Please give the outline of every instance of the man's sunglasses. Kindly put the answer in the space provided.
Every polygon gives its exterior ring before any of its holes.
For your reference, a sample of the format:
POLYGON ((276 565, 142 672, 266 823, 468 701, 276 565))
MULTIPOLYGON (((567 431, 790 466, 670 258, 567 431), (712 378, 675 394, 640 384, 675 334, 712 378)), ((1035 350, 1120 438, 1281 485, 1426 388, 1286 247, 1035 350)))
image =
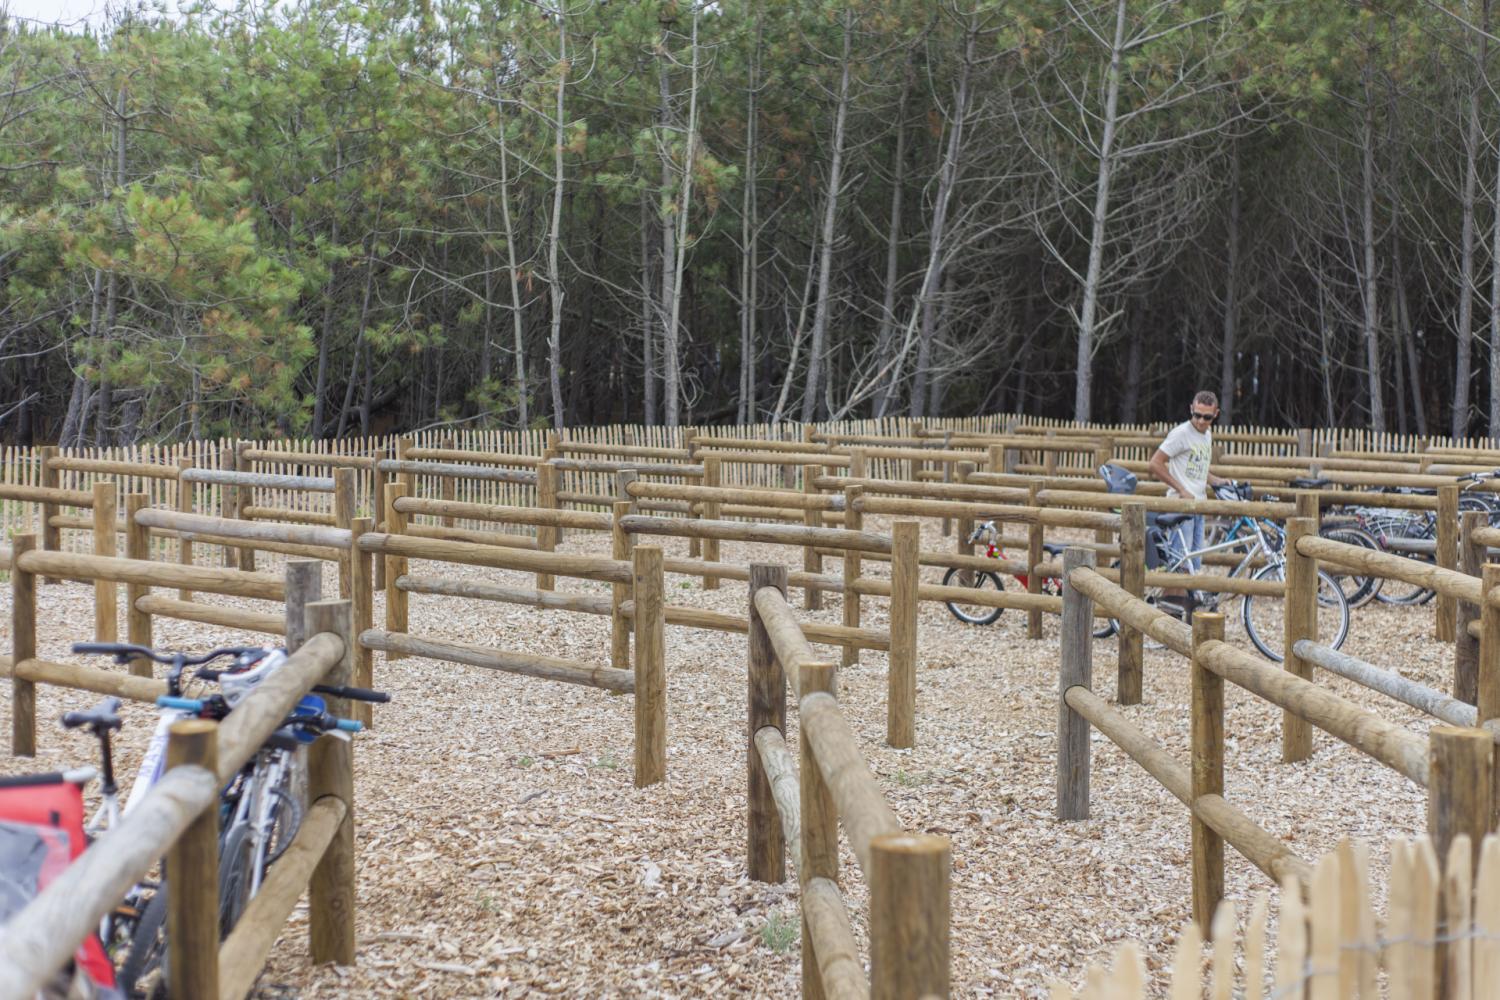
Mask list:
POLYGON ((1215 423, 1218 418, 1218 414, 1201 413, 1190 409, 1190 416, 1194 419, 1202 420, 1211 424, 1215 423))

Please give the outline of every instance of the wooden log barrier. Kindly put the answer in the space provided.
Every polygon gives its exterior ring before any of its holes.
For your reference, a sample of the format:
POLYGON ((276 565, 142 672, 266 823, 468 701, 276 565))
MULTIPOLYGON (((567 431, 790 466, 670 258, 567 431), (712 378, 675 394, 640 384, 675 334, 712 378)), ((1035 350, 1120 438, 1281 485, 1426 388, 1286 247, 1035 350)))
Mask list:
POLYGON ((383 460, 377 468, 388 475, 395 474, 403 476, 443 476, 490 482, 511 483, 521 485, 537 485, 537 475, 536 471, 524 471, 516 469, 492 468, 453 463, 418 461, 397 458, 383 460))
POLYGON ((396 503, 397 508, 405 514, 449 517, 461 520, 494 522, 513 525, 549 526, 599 531, 608 531, 612 527, 610 514, 539 507, 526 507, 443 501, 406 496, 401 496, 396 503))
MULTIPOLYGON (((44 446, 39 453, 42 490, 32 491, 41 502, 41 525, 40 548, 44 551, 59 551, 61 547, 61 531, 52 525, 52 518, 58 514, 58 506, 66 492, 58 489, 59 483, 58 469, 52 464, 58 453, 57 446, 44 446)), ((44 578, 44 585, 54 585, 61 583, 59 578, 44 578)), ((8 496, 4 490, 0 490, 0 499, 25 499, 25 497, 8 496)), ((92 503, 91 494, 78 494, 87 497, 86 502, 92 503)))
MULTIPOLYGON (((838 808, 815 754, 809 717, 799 710, 799 738, 800 812, 802 830, 798 866, 799 877, 804 885, 823 883, 833 886, 836 894, 839 871, 838 808)), ((802 910, 801 961, 805 997, 829 996, 835 985, 825 971, 825 938, 818 934, 812 915, 817 912, 804 906, 802 910)), ((836 700, 836 685, 832 663, 807 662, 794 669, 789 663, 784 665, 801 698, 817 695, 836 700)), ((758 603, 762 594, 772 593, 773 588, 763 588, 754 594, 758 603)), ((781 598, 779 605, 790 611, 784 596, 777 593, 781 598)))
MULTIPOLYGON (((1455 697, 1472 705, 1477 703, 1479 648, 1478 637, 1471 632, 1470 627, 1481 618, 1478 602, 1459 600, 1456 607, 1456 618, 1453 692, 1455 697)), ((1483 512, 1469 511, 1462 514, 1459 550, 1459 570, 1469 577, 1480 577, 1486 559, 1487 547, 1480 541, 1481 533, 1488 523, 1487 516, 1483 512)))
MULTIPOLYGON (((311 875, 308 887, 310 953, 314 964, 353 965, 356 959, 355 898, 356 862, 352 742, 331 733, 322 734, 308 750, 308 798, 315 803, 329 797, 344 803, 342 821, 311 875)), ((309 603, 305 610, 305 630, 310 636, 337 636, 341 654, 324 673, 327 683, 344 686, 354 683, 355 652, 358 642, 353 631, 352 605, 348 600, 309 603)), ((331 714, 349 716, 349 702, 342 698, 325 695, 331 714)))
POLYGON ((1092 599, 1074 584, 1074 569, 1093 567, 1095 559, 1094 553, 1085 549, 1070 547, 1064 551, 1065 576, 1063 584, 1059 664, 1058 759, 1056 787, 1057 815, 1059 820, 1080 820, 1089 818, 1090 786, 1090 733, 1088 720, 1068 705, 1066 696, 1069 690, 1078 687, 1089 690, 1092 685, 1092 599))
MULTIPOLYGON (((559 503, 559 470, 549 461, 538 466, 535 478, 537 487, 537 506, 540 510, 557 511, 559 503)), ((538 524, 536 536, 538 551, 555 552, 560 539, 559 527, 555 524, 538 524)), ((539 571, 536 575, 536 586, 538 590, 551 590, 555 588, 555 578, 552 574, 539 571)))
MULTIPOLYGON (((803 546, 803 572, 814 575, 822 573, 822 560, 815 542, 803 546)), ((823 466, 805 463, 803 469, 803 483, 804 493, 809 496, 818 495, 819 491, 816 485, 816 480, 823 471, 823 466)), ((822 522, 820 510, 808 505, 803 512, 803 521, 806 531, 806 537, 811 538, 820 528, 822 522)), ((822 590, 816 587, 810 586, 804 589, 804 607, 810 611, 822 608, 822 590)))
MULTIPOLYGON (((373 553, 398 557, 402 560, 419 559, 512 570, 520 572, 544 572, 556 575, 607 582, 631 582, 630 566, 609 558, 537 551, 413 537, 392 532, 364 534, 359 541, 359 547, 373 553)), ((388 593, 392 578, 405 572, 405 566, 387 565, 388 593)), ((388 520, 401 517, 400 512, 388 507, 388 520)))
POLYGON ((1429 792, 1428 831, 1441 858, 1445 857, 1455 837, 1467 836, 1471 844, 1479 846, 1494 829, 1495 807, 1495 777, 1494 772, 1495 736, 1486 730, 1440 725, 1429 732, 1429 792))
MULTIPOLYGON (((862 557, 858 551, 846 551, 841 562, 843 576, 842 619, 845 628, 858 629, 861 623, 861 596, 855 586, 862 572, 862 557)), ((848 511, 844 525, 846 529, 858 531, 863 529, 863 516, 854 507, 862 491, 859 486, 845 488, 843 496, 848 511)), ((859 663, 859 648, 845 645, 840 665, 846 669, 859 663)))
POLYGON ((866 873, 870 884, 871 1000, 907 1000, 914 997, 948 998, 950 989, 949 954, 950 905, 949 888, 951 861, 949 842, 945 836, 901 833, 876 836, 871 843, 871 864, 866 873))
POLYGON ((237 470, 222 470, 196 467, 182 470, 180 477, 183 481, 249 489, 257 488, 331 493, 335 492, 336 484, 334 478, 271 474, 237 470))
MULTIPOLYGON (((1435 558, 1437 565, 1446 570, 1456 572, 1458 567, 1458 485, 1449 484, 1437 488, 1438 508, 1435 527, 1437 544, 1435 558)), ((1435 636, 1439 642, 1454 642, 1456 634, 1457 606, 1454 593, 1438 590, 1436 604, 1435 636)))
POLYGON ((772 645, 770 636, 756 606, 755 596, 762 588, 773 588, 785 595, 787 570, 783 565, 752 564, 747 604, 749 623, 747 649, 748 700, 747 753, 748 786, 747 797, 747 868, 750 879, 777 884, 785 880, 786 843, 770 778, 764 765, 758 744, 762 729, 784 734, 786 722, 786 673, 772 645))
POLYGON ((491 647, 374 629, 369 629, 360 636, 360 641, 371 649, 387 653, 387 661, 396 658, 390 655, 415 656, 478 667, 485 669, 625 693, 634 692, 635 684, 630 672, 568 659, 508 651, 491 647))
MULTIPOLYGON (((1316 522, 1308 518, 1291 518, 1286 522, 1285 569, 1286 596, 1284 601, 1283 638, 1284 669, 1291 675, 1310 682, 1313 676, 1312 665, 1297 654, 1297 644, 1302 640, 1317 640, 1317 591, 1319 584, 1317 561, 1303 552, 1299 543, 1307 536, 1317 537, 1316 522)), ((1295 711, 1283 711, 1282 730, 1282 761, 1288 763, 1304 760, 1312 755, 1312 733, 1308 722, 1295 711)))
MULTIPOLYGON (((97 481, 93 484, 93 540, 93 555, 113 558, 117 554, 116 519, 118 504, 118 488, 115 482, 97 481)), ((96 642, 113 642, 118 640, 118 585, 112 581, 96 580, 94 586, 94 637, 96 642)))
MULTIPOLYGON (((1195 611, 1192 621, 1194 655, 1191 667, 1190 741, 1192 746, 1190 799, 1195 802, 1207 795, 1222 796, 1224 791, 1224 681, 1201 661, 1199 654, 1205 643, 1224 639, 1224 617, 1220 614, 1195 611)), ((1195 815, 1191 824, 1192 893, 1194 919, 1209 927, 1224 896, 1224 842, 1220 835, 1195 815)))
POLYGON ((811 547, 821 546, 878 553, 890 553, 892 544, 890 538, 870 532, 802 525, 745 523, 733 521, 688 520, 640 515, 631 515, 622 520, 623 529, 632 533, 680 537, 716 538, 720 540, 811 547))
POLYGON ((916 521, 902 520, 892 524, 892 566, 890 616, 891 651, 888 658, 887 681, 887 743, 894 748, 908 748, 915 745, 917 622, 920 566, 918 562, 919 526, 916 521))
POLYGON ((24 567, 26 556, 35 552, 38 539, 35 534, 22 534, 12 538, 11 599, 12 603, 11 620, 12 650, 11 709, 12 721, 11 750, 12 756, 35 756, 35 682, 22 676, 20 666, 37 656, 36 622, 37 618, 37 576, 24 567))
MULTIPOLYGON (((219 983, 219 818, 215 810, 203 809, 190 821, 167 853, 166 868, 171 877, 171 890, 167 896, 166 935, 172 946, 166 952, 172 989, 181 995, 217 1000, 219 983)), ((166 765, 169 771, 187 765, 213 773, 217 772, 218 722, 195 718, 174 722, 169 730, 166 765)))

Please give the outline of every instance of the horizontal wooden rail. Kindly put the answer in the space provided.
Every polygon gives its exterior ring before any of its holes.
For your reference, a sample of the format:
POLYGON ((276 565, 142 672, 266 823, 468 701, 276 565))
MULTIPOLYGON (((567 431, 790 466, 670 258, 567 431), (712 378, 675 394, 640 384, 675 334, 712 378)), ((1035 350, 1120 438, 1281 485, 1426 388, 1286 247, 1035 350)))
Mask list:
POLYGON ((31 502, 90 509, 94 506, 92 492, 68 490, 49 487, 0 484, 0 500, 31 502))
POLYGON ((827 467, 848 467, 852 460, 849 456, 825 452, 808 452, 784 453, 764 450, 748 451, 716 451, 710 453, 725 464, 760 464, 776 466, 789 465, 813 465, 827 467))
POLYGON ((136 610, 155 616, 282 636, 286 635, 285 616, 279 614, 220 607, 156 595, 147 595, 135 599, 136 610))
POLYGON ((371 456, 355 456, 323 455, 311 453, 250 448, 241 452, 246 461, 299 466, 311 468, 348 468, 370 470, 375 462, 371 456))
POLYGON ((378 470, 384 473, 441 476, 482 481, 511 483, 523 485, 535 485, 537 481, 537 472, 514 469, 491 468, 453 463, 425 462, 396 459, 385 459, 379 463, 378 470))
MULTIPOLYGON (((1147 570, 1144 577, 1144 585, 1154 587, 1190 589, 1219 593, 1277 597, 1284 597, 1286 590, 1285 581, 1272 579, 1257 579, 1203 573, 1194 574, 1147 570)), ((1049 561, 1037 565, 1034 569, 1039 575, 1049 578, 1060 578, 1063 572, 1061 562, 1049 561)), ((1113 582, 1119 582, 1120 572, 1118 568, 1099 567, 1093 571, 1113 582)))
POLYGON ((755 731, 754 740, 780 818, 785 843, 791 847, 792 864, 794 868, 800 863, 801 825, 800 802, 800 787, 795 760, 788 747, 783 732, 774 726, 766 726, 755 731))
POLYGON ((791 686, 796 691, 802 665, 821 662, 812 649, 796 616, 782 593, 775 587, 763 587, 753 595, 754 604, 763 621, 774 652, 791 686))
POLYGON ((868 879, 871 871, 872 842, 877 836, 902 833, 902 829, 859 750, 855 737, 835 699, 825 692, 811 692, 799 700, 799 711, 819 769, 835 803, 848 837, 850 847, 868 879))
POLYGON ((864 552, 890 553, 892 545, 890 537, 869 532, 782 524, 761 524, 719 520, 688 520, 637 515, 629 515, 619 520, 622 530, 631 533, 769 544, 802 545, 819 545, 864 552))
POLYGON ((272 947, 283 932, 285 923, 309 884, 309 880, 347 814, 348 808, 338 796, 322 796, 309 807, 291 843, 268 871, 260 890, 249 902, 220 948, 219 959, 219 997, 225 1000, 247 997, 263 969, 272 947))
POLYGON ((618 583, 633 582, 631 563, 598 557, 565 554, 380 533, 368 533, 360 537, 359 546, 363 551, 405 558, 474 565, 534 573, 543 573, 618 583))
POLYGON ((48 469, 78 471, 99 474, 168 480, 178 480, 180 470, 177 467, 153 463, 144 463, 82 458, 61 455, 48 458, 45 463, 48 469))
POLYGON ((1287 502, 1252 501, 1234 501, 1215 499, 1192 499, 1114 494, 1101 494, 1083 491, 1044 489, 1039 492, 1037 500, 1041 504, 1051 506, 1070 506, 1096 508, 1117 508, 1125 502, 1139 502, 1147 511, 1173 513, 1187 513, 1217 516, 1264 518, 1279 520, 1296 515, 1296 504, 1287 502))
POLYGON ((1189 626, 1132 595, 1094 570, 1082 566, 1069 574, 1068 582, 1094 602, 1096 618, 1101 610, 1184 656, 1190 656, 1192 648, 1191 630, 1189 626))
POLYGON ((501 650, 495 648, 371 629, 361 633, 360 642, 369 649, 458 663, 492 670, 632 694, 635 689, 635 677, 631 671, 589 664, 581 661, 501 650))
POLYGON ((821 453, 833 450, 826 445, 819 448, 815 437, 814 442, 800 441, 784 441, 728 436, 699 435, 692 440, 698 448, 726 449, 747 451, 806 453, 821 453))
POLYGON ((784 508, 797 511, 812 510, 834 511, 844 509, 843 495, 811 494, 796 491, 700 486, 636 481, 627 484, 626 493, 633 498, 674 499, 693 502, 705 501, 771 508, 784 508))
POLYGON ((324 492, 332 493, 335 489, 335 482, 333 478, 232 471, 197 467, 191 467, 180 470, 181 481, 217 485, 324 492))
POLYGON ((495 522, 536 526, 556 526, 576 529, 609 531, 613 525, 611 515, 590 512, 553 510, 545 508, 496 505, 427 499, 405 496, 395 500, 396 510, 409 514, 451 517, 463 520, 495 522))
POLYGON ((1200 660, 1214 673, 1303 719, 1424 787, 1429 783, 1429 765, 1427 740, 1358 706, 1352 702, 1225 642, 1215 640, 1202 645, 1199 650, 1200 660))
POLYGON ((473 463, 526 468, 536 468, 542 461, 542 457, 533 455, 441 448, 408 447, 403 454, 406 459, 444 462, 473 463))
POLYGON ((1320 667, 1363 686, 1388 696, 1451 725, 1471 727, 1477 725, 1477 710, 1474 706, 1434 689, 1415 682, 1363 660, 1321 644, 1304 639, 1298 641, 1293 648, 1296 655, 1320 667))
POLYGON ((686 449, 628 445, 618 445, 573 441, 558 441, 555 447, 560 454, 601 454, 605 455, 676 460, 687 460, 691 457, 686 449))
POLYGON ((1021 506, 1010 507, 950 501, 863 496, 855 501, 857 511, 867 514, 989 520, 1000 522, 1117 531, 1120 522, 1117 514, 1021 506))
POLYGON ((1481 602, 1481 587, 1479 579, 1456 570, 1445 569, 1432 564, 1314 535, 1304 535, 1297 541, 1297 549, 1302 555, 1325 561, 1345 569, 1353 569, 1365 574, 1394 579, 1436 591, 1441 594, 1472 603, 1481 602))
POLYGON ((641 475, 678 477, 700 479, 705 475, 703 465, 642 462, 629 459, 612 460, 602 459, 574 459, 558 458, 550 461, 558 470, 608 474, 624 471, 634 472, 641 475))
POLYGON ((402 534, 410 537, 435 539, 529 550, 540 550, 539 542, 534 536, 520 535, 497 530, 469 529, 437 525, 408 523, 402 534))
POLYGON ((1475 529, 1471 534, 1472 540, 1477 544, 1488 547, 1500 547, 1500 528, 1486 526, 1475 529))
POLYGON ((256 522, 171 511, 157 508, 141 508, 135 515, 135 523, 148 527, 175 530, 179 537, 195 540, 204 535, 253 541, 265 541, 348 550, 351 537, 350 530, 317 526, 256 522))
POLYGON ((1312 869, 1279 839, 1254 822, 1242 811, 1218 795, 1206 795, 1194 800, 1191 794, 1191 780, 1189 768, 1172 757, 1125 716, 1093 692, 1083 686, 1072 686, 1063 694, 1066 703, 1086 719, 1203 821, 1254 865, 1280 885, 1288 875, 1307 885, 1312 869))
POLYGON ((142 702, 154 703, 157 698, 168 693, 165 681, 102 668, 90 665, 30 659, 24 660, 18 666, 11 668, 6 657, 7 665, 6 674, 28 681, 81 690, 142 702))
POLYGON ((254 505, 246 505, 239 510, 242 519, 281 522, 318 526, 336 526, 336 517, 333 513, 289 508, 254 505))
POLYGON ((269 574, 130 559, 32 550, 17 557, 18 567, 26 572, 80 581, 108 580, 116 582, 215 593, 256 599, 280 601, 285 597, 284 581, 279 577, 269 574))

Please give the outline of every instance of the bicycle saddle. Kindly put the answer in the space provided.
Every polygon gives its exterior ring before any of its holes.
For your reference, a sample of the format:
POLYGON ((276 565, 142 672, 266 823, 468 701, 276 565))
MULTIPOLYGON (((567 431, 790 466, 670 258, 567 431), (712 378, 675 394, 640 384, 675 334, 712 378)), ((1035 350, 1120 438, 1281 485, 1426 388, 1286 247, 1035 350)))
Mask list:
POLYGON ((1325 478, 1316 478, 1300 477, 1289 480, 1289 485, 1294 488, 1301 489, 1321 489, 1329 486, 1331 481, 1325 478))
POLYGON ((63 727, 71 729, 86 727, 96 732, 104 730, 117 730, 122 726, 118 712, 122 701, 117 697, 108 697, 91 709, 84 711, 71 711, 62 715, 61 720, 63 727))
POLYGON ((1156 515, 1153 520, 1156 526, 1162 528, 1172 528, 1189 520, 1196 515, 1189 513, 1162 513, 1156 515))
POLYGON ((1046 554, 1053 556, 1061 555, 1065 549, 1064 545, 1053 543, 1043 543, 1043 549, 1046 554))
POLYGON ((1109 493, 1124 494, 1131 494, 1136 491, 1138 480, 1136 475, 1123 467, 1112 464, 1104 464, 1099 467, 1098 473, 1105 483, 1109 493))

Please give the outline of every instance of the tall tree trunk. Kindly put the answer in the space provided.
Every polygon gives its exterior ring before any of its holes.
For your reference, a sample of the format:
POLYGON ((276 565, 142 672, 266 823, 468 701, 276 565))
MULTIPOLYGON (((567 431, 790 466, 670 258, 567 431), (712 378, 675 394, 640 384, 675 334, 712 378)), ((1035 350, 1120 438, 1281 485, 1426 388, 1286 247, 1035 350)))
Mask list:
MULTIPOLYGON (((1241 142, 1236 138, 1230 141, 1230 200, 1226 238, 1228 254, 1222 334, 1220 386, 1219 399, 1223 422, 1227 425, 1232 423, 1236 392, 1236 350, 1240 269, 1240 233, 1241 211, 1240 173, 1241 163, 1241 142)), ((1131 348, 1133 357, 1138 357, 1138 346, 1133 341, 1131 348)))
MULTIPOLYGON (((1139 403, 1142 366, 1142 347, 1143 337, 1137 329, 1128 338, 1126 370, 1124 389, 1121 399, 1120 418, 1122 423, 1128 424, 1136 422, 1139 403)), ((1221 408, 1225 401, 1221 396, 1221 408)))
MULTIPOLYGON (((905 181, 907 132, 905 125, 908 104, 914 81, 914 50, 909 48, 895 123, 896 137, 890 210, 886 236, 885 278, 881 311, 876 341, 876 359, 882 359, 890 356, 896 330, 895 301, 901 243, 901 227, 905 181)), ((874 400, 873 416, 878 419, 884 418, 891 408, 895 387, 894 381, 887 380, 880 387, 874 400)))
POLYGON ((1102 131, 1096 177, 1096 197, 1091 222, 1090 248, 1078 324, 1074 416, 1075 421, 1088 422, 1091 418, 1092 360, 1096 333, 1095 328, 1110 200, 1110 189, 1114 168, 1114 145, 1118 119, 1118 104, 1128 0, 1116 0, 1115 30, 1107 79, 1105 103, 1100 123, 1102 131))
MULTIPOLYGON (((122 197, 127 180, 126 169, 127 122, 125 114, 128 88, 122 83, 116 95, 114 120, 115 130, 113 190, 110 196, 116 201, 115 217, 117 226, 123 236, 125 226, 123 210, 116 192, 122 197)), ((97 405, 95 441, 98 446, 107 446, 109 442, 109 423, 112 406, 112 386, 109 372, 110 352, 106 349, 100 368, 100 383, 96 399, 97 405)), ((112 267, 107 278, 104 337, 107 343, 115 340, 119 301, 118 269, 112 267)))
POLYGON ((496 75, 496 106, 501 181, 499 195, 506 248, 507 273, 510 296, 510 309, 514 355, 515 359, 514 384, 519 424, 523 429, 529 425, 529 395, 526 371, 524 309, 520 294, 519 279, 520 267, 516 249, 516 237, 511 208, 509 165, 510 158, 506 134, 505 103, 499 92, 499 72, 497 68, 496 75))
POLYGON ((564 294, 559 268, 559 249, 564 187, 564 151, 567 141, 564 113, 565 92, 568 73, 567 31, 565 6, 557 9, 559 41, 559 73, 555 101, 554 181, 551 220, 548 242, 548 275, 551 309, 549 343, 549 374, 553 427, 560 429, 566 424, 561 386, 561 336, 564 294))
POLYGON ((643 191, 640 204, 641 223, 640 227, 642 328, 644 405, 644 423, 654 425, 659 422, 658 395, 659 383, 655 350, 656 344, 657 312, 651 269, 652 220, 651 197, 649 191, 643 191))
POLYGON ((1372 62, 1375 55, 1373 45, 1368 49, 1362 76, 1364 96, 1363 108, 1361 213, 1362 235, 1362 333, 1365 355, 1370 427, 1377 435, 1385 432, 1385 417, 1379 356, 1378 289, 1375 255, 1375 166, 1376 144, 1372 62))
POLYGON ((692 200, 698 126, 699 79, 699 53, 698 36, 701 7, 696 5, 692 9, 690 56, 689 109, 675 221, 676 228, 673 292, 667 328, 670 334, 665 345, 666 380, 665 403, 667 425, 675 427, 681 423, 682 370, 680 342, 685 263, 688 249, 688 225, 692 200))
POLYGON ((1489 25, 1490 1, 1483 0, 1481 29, 1476 42, 1478 48, 1470 85, 1464 141, 1464 174, 1461 201, 1460 261, 1457 310, 1458 316, 1455 374, 1450 433, 1457 439, 1467 434, 1470 402, 1472 319, 1474 291, 1474 250, 1476 238, 1475 209, 1479 152, 1484 141, 1479 104, 1487 85, 1484 74, 1487 62, 1487 36, 1489 25))
POLYGON ((853 11, 846 6, 843 13, 843 31, 839 89, 835 111, 834 130, 821 228, 817 295, 815 300, 808 366, 800 417, 804 423, 814 420, 820 412, 821 392, 831 298, 831 266, 841 186, 845 136, 850 90, 853 11))
POLYGON ((736 423, 742 425, 754 422, 757 414, 755 366, 757 349, 756 324, 758 303, 759 235, 757 168, 758 140, 758 104, 763 35, 762 9, 757 2, 754 6, 753 42, 748 67, 744 185, 742 194, 739 290, 740 302, 740 370, 736 423))

